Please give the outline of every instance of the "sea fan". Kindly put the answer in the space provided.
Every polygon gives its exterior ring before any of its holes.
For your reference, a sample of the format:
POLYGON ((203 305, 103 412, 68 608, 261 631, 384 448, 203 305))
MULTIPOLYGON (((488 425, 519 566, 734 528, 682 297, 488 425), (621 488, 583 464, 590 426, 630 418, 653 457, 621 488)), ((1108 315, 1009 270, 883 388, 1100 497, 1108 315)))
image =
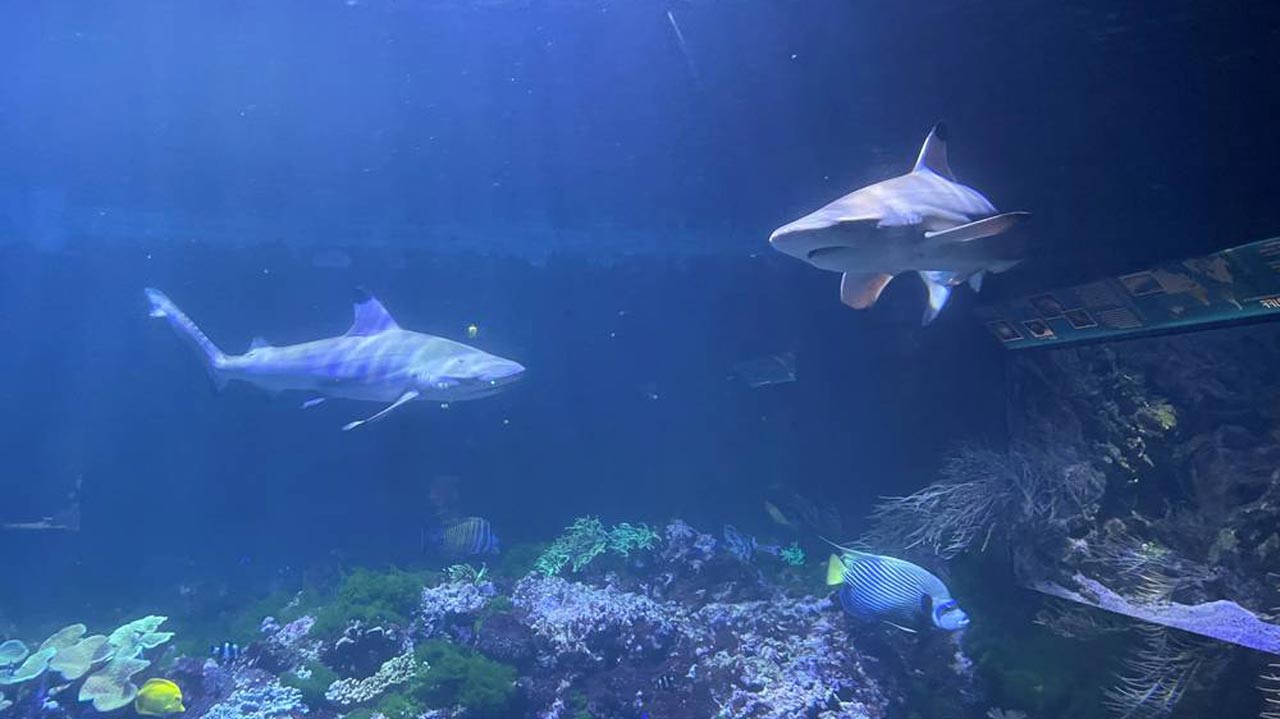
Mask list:
POLYGON ((885 498, 873 511, 874 528, 867 540, 872 546, 903 549, 924 547, 946 559, 972 549, 984 550, 993 537, 1011 538, 1030 532, 1063 529, 1072 523, 1093 517, 1106 485, 1103 475, 1089 464, 1079 461, 1070 451, 1020 447, 1005 453, 972 447, 961 447, 944 463, 942 479, 908 496, 885 498))
POLYGON ((1161 626, 1143 623, 1134 627, 1140 636, 1140 643, 1124 661, 1124 667, 1117 676, 1117 684, 1104 692, 1104 704, 1120 719, 1153 719, 1169 716, 1200 674, 1207 673, 1206 668, 1219 668, 1223 657, 1218 643, 1192 637, 1161 626))

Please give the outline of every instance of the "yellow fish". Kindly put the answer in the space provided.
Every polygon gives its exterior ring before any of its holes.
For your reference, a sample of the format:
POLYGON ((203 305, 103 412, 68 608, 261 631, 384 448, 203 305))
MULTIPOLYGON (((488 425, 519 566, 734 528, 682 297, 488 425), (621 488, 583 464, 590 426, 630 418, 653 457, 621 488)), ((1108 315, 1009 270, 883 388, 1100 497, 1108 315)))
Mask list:
POLYGON ((474 323, 467 325, 466 332, 468 339, 475 339, 478 335, 480 333, 480 329, 478 325, 474 323))
POLYGON ((164 716, 184 712, 185 708, 182 703, 182 693, 180 687, 169 679, 153 678, 146 681, 138 692, 134 703, 136 712, 141 715, 150 716, 164 716))

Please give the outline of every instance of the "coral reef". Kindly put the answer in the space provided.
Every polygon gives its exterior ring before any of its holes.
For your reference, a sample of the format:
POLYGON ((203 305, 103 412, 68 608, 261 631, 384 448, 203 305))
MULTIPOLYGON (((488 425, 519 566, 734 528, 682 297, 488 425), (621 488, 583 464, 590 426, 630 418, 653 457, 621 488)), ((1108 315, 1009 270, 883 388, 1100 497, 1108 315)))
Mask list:
POLYGON ((941 470, 942 479, 906 497, 889 498, 877 505, 873 513, 875 528, 865 541, 881 549, 924 549, 947 559, 971 549, 984 550, 993 538, 1032 546, 1065 539, 1072 531, 1089 523, 1096 514, 1105 489, 1104 477, 1098 470, 1065 449, 1048 450, 1025 444, 1005 452, 963 446, 954 452, 941 470))
POLYGON ((632 525, 626 522, 616 525, 607 531, 597 517, 585 517, 576 519, 535 562, 535 569, 548 577, 559 574, 567 564, 575 572, 579 572, 594 559, 608 550, 622 557, 630 556, 631 552, 638 549, 651 549, 661 537, 646 525, 632 525))
POLYGON ((441 641, 431 641, 420 646, 415 654, 421 666, 430 668, 419 671, 411 682, 407 693, 424 706, 447 707, 464 707, 468 716, 481 717, 503 717, 515 699, 517 672, 514 667, 489 659, 477 652, 462 648, 455 644, 441 641))
POLYGON ((390 688, 408 682, 418 668, 418 663, 411 651, 385 661, 374 674, 364 678, 350 677, 334 681, 325 693, 326 699, 335 704, 345 706, 367 703, 384 693, 390 688))
POLYGON ((249 671, 243 673, 237 680, 233 691, 224 699, 213 705, 203 714, 202 719, 295 719, 309 712, 309 708, 302 702, 301 692, 294 688, 283 686, 270 675, 260 672, 249 671))
POLYGON ((141 658, 142 653, 168 642, 174 634, 157 630, 167 619, 162 616, 151 615, 128 623, 105 635, 84 636, 88 628, 83 624, 72 624, 59 630, 44 640, 33 653, 21 640, 12 639, 0 644, 0 686, 14 686, 12 703, 21 700, 27 695, 46 695, 38 704, 54 702, 46 688, 48 670, 61 675, 63 683, 58 685, 58 691, 70 688, 74 682, 83 678, 77 693, 78 701, 90 703, 97 712, 113 711, 129 704, 137 696, 138 688, 132 677, 150 666, 152 661, 141 658))
POLYGON ((432 637, 446 632, 450 627, 457 626, 459 620, 469 623, 469 618, 484 609, 495 591, 493 585, 488 583, 478 584, 469 580, 449 581, 433 587, 427 587, 422 590, 418 614, 419 632, 425 637, 432 637))
MULTIPOLYGON (((132 623, 108 636, 87 637, 84 626, 70 626, 51 637, 43 650, 8 641, 0 647, 4 676, 38 674, 65 651, 61 665, 74 675, 92 658, 80 691, 100 711, 125 706, 148 670, 177 683, 192 719, 300 719, 304 714, 325 719, 489 719, 527 717, 554 719, 628 719, 643 716, 857 719, 884 717, 896 701, 883 687, 910 682, 903 669, 953 675, 953 652, 922 654, 896 639, 874 639, 891 631, 855 626, 829 598, 811 596, 784 562, 740 562, 718 540, 676 520, 659 532, 642 525, 621 523, 608 530, 596 520, 579 520, 556 552, 565 567, 579 565, 572 579, 535 570, 518 577, 461 570, 425 579, 405 572, 353 571, 331 595, 309 594, 292 609, 292 621, 277 621, 280 602, 254 604, 273 613, 258 618, 259 632, 239 659, 223 661, 197 656, 172 656, 155 666, 136 654, 169 638, 157 630, 161 617, 132 623), (107 658, 96 646, 123 649, 123 655, 107 658)), ((0 702, 25 702, 29 680, 0 702)), ((804 553, 796 546, 787 554, 799 563, 804 553)))
POLYGON ((422 576, 394 569, 382 573, 360 567, 344 578, 333 602, 317 613, 312 631, 320 637, 331 637, 341 633, 356 621, 368 626, 384 626, 407 627, 418 600, 423 581, 422 576))

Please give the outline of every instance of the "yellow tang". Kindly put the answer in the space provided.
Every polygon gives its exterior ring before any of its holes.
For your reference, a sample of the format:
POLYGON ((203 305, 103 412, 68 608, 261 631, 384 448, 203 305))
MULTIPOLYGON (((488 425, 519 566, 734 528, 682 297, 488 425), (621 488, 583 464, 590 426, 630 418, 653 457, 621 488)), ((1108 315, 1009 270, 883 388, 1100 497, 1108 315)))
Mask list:
POLYGON ((153 678, 146 681, 138 692, 134 703, 136 712, 141 715, 150 716, 164 716, 185 711, 182 701, 182 692, 178 685, 167 679, 153 678))

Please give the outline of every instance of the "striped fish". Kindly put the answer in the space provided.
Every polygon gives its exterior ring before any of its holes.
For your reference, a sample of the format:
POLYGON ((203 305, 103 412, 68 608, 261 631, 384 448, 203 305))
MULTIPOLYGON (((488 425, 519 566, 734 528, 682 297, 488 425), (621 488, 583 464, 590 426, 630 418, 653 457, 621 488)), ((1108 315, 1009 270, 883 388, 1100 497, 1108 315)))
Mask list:
POLYGON ((360 289, 356 293, 353 324, 345 334, 293 345, 275 347, 258 337, 243 355, 226 355, 163 292, 149 288, 144 291, 151 304, 150 316, 166 320, 174 330, 198 352, 218 388, 233 380, 249 383, 271 392, 294 390, 309 392, 316 397, 302 404, 306 408, 330 397, 384 403, 388 406, 367 418, 350 422, 342 428, 346 431, 379 418, 403 404, 418 399, 445 403, 489 396, 523 376, 524 366, 455 341, 401 328, 377 299, 360 289))
POLYGON ((952 631, 966 627, 970 620, 939 578, 916 564, 896 558, 856 551, 841 547, 841 555, 832 555, 828 562, 828 585, 841 585, 840 594, 841 604, 847 613, 864 620, 880 620, 904 630, 915 631, 909 627, 927 622, 940 629, 952 631))
POLYGON ((499 540, 488 520, 480 517, 468 517, 445 524, 436 530, 433 537, 434 541, 445 553, 453 555, 479 555, 499 553, 499 540))

